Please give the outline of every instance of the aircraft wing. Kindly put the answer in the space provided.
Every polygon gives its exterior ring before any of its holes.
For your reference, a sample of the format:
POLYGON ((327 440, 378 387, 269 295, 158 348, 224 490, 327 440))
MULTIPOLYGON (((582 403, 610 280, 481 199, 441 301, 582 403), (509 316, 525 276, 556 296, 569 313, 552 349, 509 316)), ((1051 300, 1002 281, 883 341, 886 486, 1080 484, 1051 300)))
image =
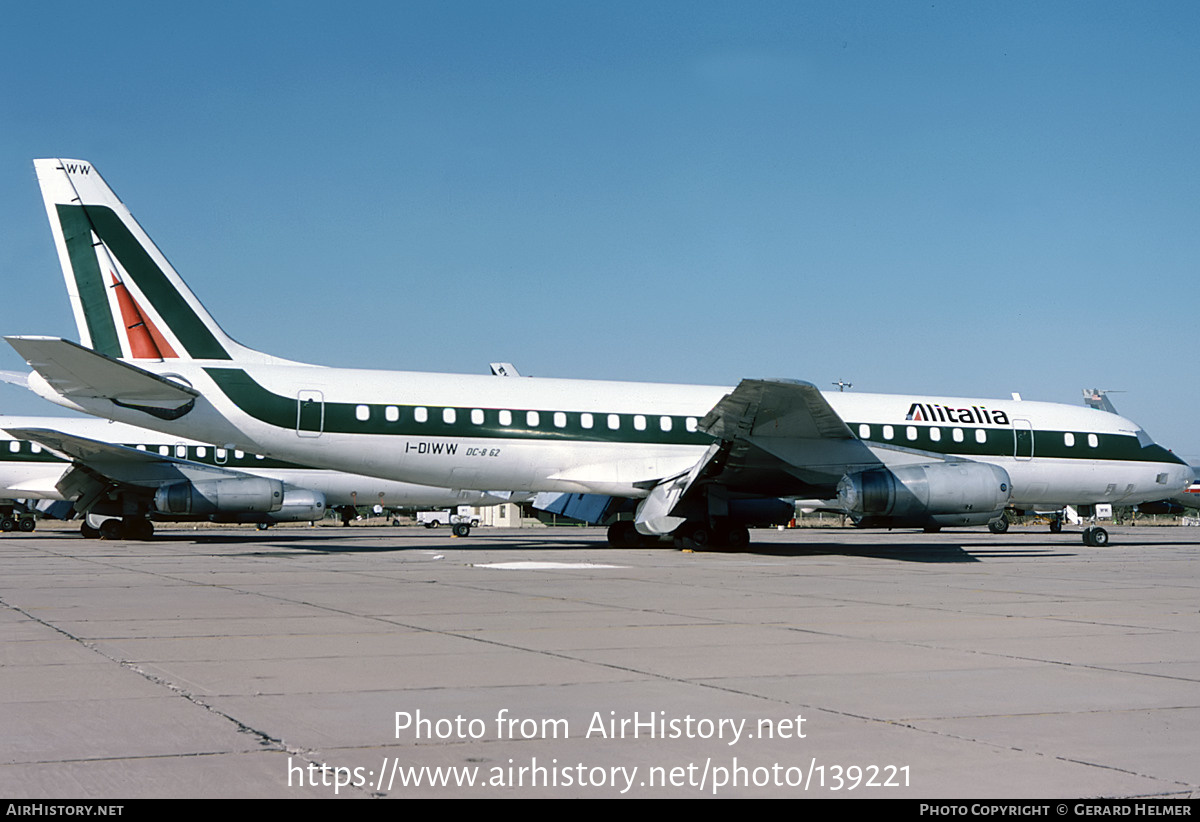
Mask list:
POLYGON ((119 405, 136 408, 165 419, 176 419, 191 409, 199 393, 192 388, 104 355, 65 339, 44 337, 7 337, 5 338, 51 387, 53 391, 67 398, 95 398, 108 399, 119 405))
POLYGON ((814 385, 803 381, 746 379, 730 392, 699 422, 699 427, 716 439, 701 460, 689 470, 658 482, 639 506, 635 521, 648 533, 668 533, 695 512, 690 509, 702 499, 701 488, 722 501, 759 496, 831 498, 842 475, 880 465, 880 459, 858 439, 814 385))
POLYGON ((792 495, 829 496, 819 492, 831 488, 846 471, 880 465, 880 460, 854 434, 813 384, 801 381, 746 379, 722 399, 699 423, 700 428, 713 436, 721 445, 711 462, 708 476, 724 485, 746 491, 792 495))
MULTIPOLYGON (((237 478, 250 476, 244 472, 213 466, 129 447, 85 438, 46 428, 13 428, 4 430, 16 439, 36 442, 51 451, 72 461, 76 469, 97 482, 135 486, 153 490, 164 484, 207 479, 237 478)), ((68 475, 59 483, 77 483, 81 478, 68 475)), ((67 499, 72 497, 60 487, 67 499)))

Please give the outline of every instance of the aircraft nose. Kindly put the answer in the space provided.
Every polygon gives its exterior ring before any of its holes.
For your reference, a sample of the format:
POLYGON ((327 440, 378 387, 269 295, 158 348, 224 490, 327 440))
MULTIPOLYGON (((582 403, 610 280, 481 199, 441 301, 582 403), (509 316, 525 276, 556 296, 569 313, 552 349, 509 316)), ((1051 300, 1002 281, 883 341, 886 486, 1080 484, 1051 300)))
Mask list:
POLYGON ((1181 492, 1189 486, 1193 481, 1193 471, 1190 466, 1182 465, 1172 466, 1168 480, 1169 487, 1172 493, 1177 493, 1181 492))

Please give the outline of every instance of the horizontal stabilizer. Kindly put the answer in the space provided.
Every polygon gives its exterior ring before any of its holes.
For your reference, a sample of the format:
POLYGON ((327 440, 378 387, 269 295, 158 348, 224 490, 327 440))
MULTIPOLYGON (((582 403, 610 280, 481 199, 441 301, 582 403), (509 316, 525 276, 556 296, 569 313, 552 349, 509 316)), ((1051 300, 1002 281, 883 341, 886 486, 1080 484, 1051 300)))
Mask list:
POLYGON ((103 355, 65 339, 44 337, 5 337, 8 341, 55 393, 67 399, 107 399, 125 406, 156 410, 158 416, 173 418, 186 413, 199 395, 195 390, 132 365, 103 355))

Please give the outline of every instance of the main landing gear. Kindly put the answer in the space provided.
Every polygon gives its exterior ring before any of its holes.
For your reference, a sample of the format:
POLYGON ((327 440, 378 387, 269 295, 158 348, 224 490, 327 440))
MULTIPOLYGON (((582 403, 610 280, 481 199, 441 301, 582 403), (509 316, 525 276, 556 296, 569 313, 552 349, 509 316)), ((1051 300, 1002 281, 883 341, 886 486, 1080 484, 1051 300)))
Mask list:
POLYGON ((81 535, 88 539, 117 540, 147 540, 152 538, 154 533, 153 523, 148 519, 140 517, 112 518, 103 520, 98 527, 90 525, 85 517, 80 529, 81 535))
POLYGON ((36 527, 36 521, 33 517, 25 516, 18 517, 14 515, 0 518, 0 531, 7 532, 15 531, 28 532, 32 532, 36 527))
POLYGON ((696 521, 686 522, 672 533, 675 546, 683 550, 701 551, 713 548, 722 548, 735 551, 747 549, 750 543, 749 528, 739 524, 718 521, 711 526, 707 523, 696 521))
MULTIPOLYGON (((714 525, 699 521, 687 521, 671 534, 675 547, 683 550, 700 551, 712 549, 743 550, 750 545, 750 530, 743 525, 732 523, 723 523, 719 521, 714 525)), ((654 547, 661 544, 660 537, 644 535, 637 531, 632 520, 617 521, 608 527, 607 536, 610 547, 619 548, 654 547)))
POLYGON ((1084 544, 1093 547, 1103 547, 1109 545, 1109 537, 1105 529, 1097 526, 1091 526, 1084 530, 1082 536, 1084 544))

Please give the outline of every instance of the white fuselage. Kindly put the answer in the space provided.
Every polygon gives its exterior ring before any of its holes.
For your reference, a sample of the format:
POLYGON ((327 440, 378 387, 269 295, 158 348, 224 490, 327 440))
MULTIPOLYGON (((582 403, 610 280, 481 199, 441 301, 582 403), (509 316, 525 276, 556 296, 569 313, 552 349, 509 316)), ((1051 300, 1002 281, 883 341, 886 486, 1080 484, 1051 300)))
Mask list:
MULTIPOLYGON (((202 394, 192 411, 170 422, 100 399, 65 400, 35 374, 30 387, 56 402, 91 413, 296 462, 367 475, 457 489, 495 489, 645 496, 648 483, 689 470, 712 442, 696 424, 732 388, 705 386, 337 369, 296 364, 174 360, 167 363, 136 361, 140 368, 186 381, 202 394)), ((1027 401, 966 399, 838 392, 823 395, 836 412, 885 464, 894 465, 952 456, 1000 465, 1010 474, 1014 507, 1142 501, 1161 498, 1185 487, 1191 475, 1188 467, 1151 442, 1131 420, 1087 407, 1027 401)))

